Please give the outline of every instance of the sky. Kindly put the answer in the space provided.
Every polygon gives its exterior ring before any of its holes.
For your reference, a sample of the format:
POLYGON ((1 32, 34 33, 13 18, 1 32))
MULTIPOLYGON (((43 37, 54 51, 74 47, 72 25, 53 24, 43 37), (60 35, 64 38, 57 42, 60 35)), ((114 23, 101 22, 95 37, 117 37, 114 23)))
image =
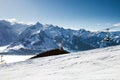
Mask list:
POLYGON ((112 26, 116 26, 119 27, 120 25, 120 0, 0 0, 0 19, 8 19, 20 21, 27 23, 34 23, 39 21, 40 22, 43 24, 50 24, 57 25, 61 27, 75 29, 79 29, 96 30, 101 30, 112 26))

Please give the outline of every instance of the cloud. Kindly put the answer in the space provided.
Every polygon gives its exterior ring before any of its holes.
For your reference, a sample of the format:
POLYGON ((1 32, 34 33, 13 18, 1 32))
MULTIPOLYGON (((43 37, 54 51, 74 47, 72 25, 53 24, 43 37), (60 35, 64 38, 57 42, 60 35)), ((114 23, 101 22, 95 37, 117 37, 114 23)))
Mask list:
POLYGON ((26 24, 31 25, 35 24, 35 22, 26 22, 26 24))
POLYGON ((110 23, 97 23, 97 26, 102 26, 109 27, 113 25, 110 23))
POLYGON ((17 19, 13 18, 5 18, 7 19, 2 19, 10 22, 12 23, 10 24, 20 23, 18 24, 23 24, 32 25, 36 23, 34 22, 30 22, 32 21, 28 22, 18 21, 17 19))
POLYGON ((18 21, 14 18, 10 18, 8 19, 4 19, 10 22, 16 22, 18 21))
POLYGON ((113 26, 118 27, 120 27, 120 23, 115 23, 117 24, 113 24, 113 26))

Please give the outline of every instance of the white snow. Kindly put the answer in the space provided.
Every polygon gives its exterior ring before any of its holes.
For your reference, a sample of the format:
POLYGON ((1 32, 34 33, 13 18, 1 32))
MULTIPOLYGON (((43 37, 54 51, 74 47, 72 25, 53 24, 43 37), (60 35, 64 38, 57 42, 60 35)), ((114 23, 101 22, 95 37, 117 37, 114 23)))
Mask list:
POLYGON ((5 46, 1 46, 0 48, 0 52, 4 52, 4 51, 8 46, 9 45, 5 46))
POLYGON ((1 47, 0 46, 0 50, 1 54, 3 52, 10 52, 8 51, 14 49, 15 50, 19 50, 21 48, 25 48, 22 44, 18 44, 18 45, 12 47, 9 45, 1 47))
POLYGON ((13 47, 10 47, 9 49, 20 50, 18 49, 23 48, 25 47, 21 44, 19 44, 13 47))
POLYGON ((6 61, 4 62, 8 63, 6 64, 10 63, 22 61, 24 61, 28 59, 34 55, 4 55, 2 59, 6 61))
POLYGON ((115 47, 111 47, 105 48, 92 50, 75 53, 63 55, 47 57, 30 60, 25 61, 16 63, 9 64, 3 65, 0 66, 0 80, 120 80, 120 46, 113 46, 115 47))

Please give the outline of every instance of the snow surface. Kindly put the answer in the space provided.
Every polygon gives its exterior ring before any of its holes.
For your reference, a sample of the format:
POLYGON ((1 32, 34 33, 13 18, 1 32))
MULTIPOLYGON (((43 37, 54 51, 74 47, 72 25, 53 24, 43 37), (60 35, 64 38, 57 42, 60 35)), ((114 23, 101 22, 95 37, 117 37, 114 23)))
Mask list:
POLYGON ((14 63, 2 65, 0 65, 0 80, 120 80, 120 46, 114 46, 116 47, 111 47, 99 49, 92 50, 79 52, 78 53, 68 54, 56 56, 47 57, 30 60, 14 63))
POLYGON ((3 51, 7 49, 6 48, 8 47, 8 45, 6 46, 0 46, 0 52, 5 52, 3 51))
POLYGON ((24 61, 28 59, 34 55, 28 55, 30 56, 26 55, 4 55, 2 59, 6 61, 4 62, 8 63, 6 64, 10 63, 22 61, 24 61))

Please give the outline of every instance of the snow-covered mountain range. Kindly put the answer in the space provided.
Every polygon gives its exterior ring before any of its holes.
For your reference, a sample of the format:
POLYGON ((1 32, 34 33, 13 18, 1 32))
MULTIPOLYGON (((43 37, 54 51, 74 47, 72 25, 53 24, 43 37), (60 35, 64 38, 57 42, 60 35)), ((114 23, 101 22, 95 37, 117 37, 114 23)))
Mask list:
POLYGON ((60 47, 61 43, 62 42, 65 49, 69 51, 80 51, 92 49, 103 47, 111 46, 120 44, 120 33, 119 31, 115 32, 110 32, 110 42, 106 42, 104 39, 104 38, 109 35, 105 32, 95 32, 87 31, 83 29, 78 30, 66 29, 57 26, 51 25, 48 24, 44 25, 38 22, 36 24, 32 25, 23 24, 15 22, 16 23, 12 23, 4 20, 0 20, 0 47, 7 46, 5 50, 0 51, 1 53, 16 54, 33 54, 42 52, 48 50, 55 49, 60 47))
MULTIPOLYGON (((52 56, 41 58, 33 59, 15 63, 0 65, 0 80, 120 80, 120 46, 115 46, 106 48, 92 50, 86 51, 81 51, 77 53, 68 54, 62 55, 52 56)), ((16 56, 11 56, 11 58, 5 56, 2 58, 6 58, 3 60, 10 61, 11 59, 20 60, 22 56, 18 55, 16 56)), ((25 56, 22 59, 26 57, 26 59, 29 57, 25 56)))

